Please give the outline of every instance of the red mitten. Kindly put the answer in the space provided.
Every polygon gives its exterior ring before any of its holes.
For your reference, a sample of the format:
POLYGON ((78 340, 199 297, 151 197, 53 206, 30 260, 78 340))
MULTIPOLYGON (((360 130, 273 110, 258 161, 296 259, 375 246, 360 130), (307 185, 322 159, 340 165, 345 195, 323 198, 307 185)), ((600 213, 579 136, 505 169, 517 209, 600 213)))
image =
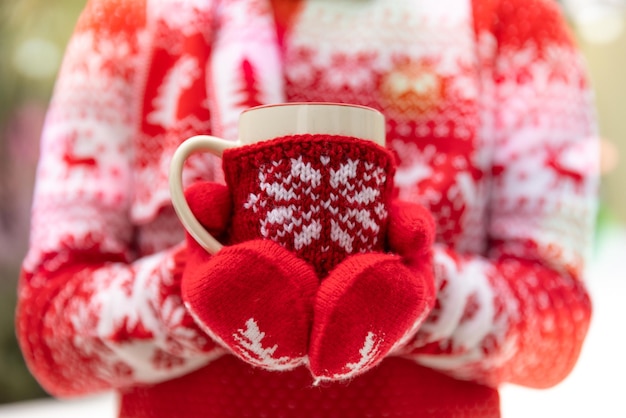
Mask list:
MULTIPOLYGON (((312 299, 318 284, 318 279, 312 267, 278 244, 268 240, 254 240, 225 247, 212 257, 206 252, 188 235, 189 258, 183 276, 181 288, 183 300, 194 318, 207 333, 238 357, 251 364, 270 370, 287 370, 302 364, 306 357, 312 312, 312 299)), ((230 196, 226 187, 212 184, 204 184, 185 193, 192 210, 202 224, 212 233, 218 233, 230 209, 230 196)))
POLYGON ((421 258, 425 255, 429 255, 435 238, 436 225, 433 217, 429 210, 418 204, 396 199, 392 201, 388 210, 389 214, 389 220, 387 234, 387 246, 390 251, 403 257, 405 260, 410 259, 421 258))
POLYGON ((373 253, 355 255, 347 258, 334 269, 322 283, 314 302, 314 318, 309 355, 311 372, 317 381, 346 379, 365 372, 378 364, 390 353, 409 339, 417 330, 431 309, 435 298, 433 273, 429 250, 434 239, 434 222, 429 212, 418 205, 394 201, 389 210, 388 240, 392 251, 401 255, 373 253))
MULTIPOLYGON (((185 197, 193 214, 204 228, 217 239, 221 240, 224 236, 230 224, 232 211, 232 200, 228 188, 224 185, 207 181, 194 183, 185 190, 185 197)), ((189 235, 188 240, 195 247, 200 247, 189 235)))

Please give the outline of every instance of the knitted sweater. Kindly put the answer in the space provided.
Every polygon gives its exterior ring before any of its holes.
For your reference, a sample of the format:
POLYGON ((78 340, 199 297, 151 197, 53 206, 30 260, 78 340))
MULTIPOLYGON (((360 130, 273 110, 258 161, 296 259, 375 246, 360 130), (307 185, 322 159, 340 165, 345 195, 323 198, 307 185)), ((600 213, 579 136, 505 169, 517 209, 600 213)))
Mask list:
MULTIPOLYGON (((121 394, 120 417, 499 417, 498 385, 507 382, 541 388, 559 383, 574 366, 589 325, 591 305, 582 280, 596 206, 596 130, 584 66, 554 1, 548 0, 331 1, 267 0, 104 0, 88 2, 69 45, 44 128, 33 210, 31 244, 20 281, 17 332, 27 364, 44 388, 57 397, 77 396, 113 388, 121 394), (374 369, 351 380, 314 385, 305 366, 286 372, 265 372, 236 359, 200 329, 181 301, 180 282, 185 263, 184 233, 170 205, 167 178, 169 159, 180 141, 199 132, 235 138, 238 113, 251 105, 287 101, 329 101, 362 104, 382 110, 387 119, 387 144, 397 157, 396 195, 430 208, 438 227, 433 252, 438 295, 435 308, 415 336, 374 369)), ((205 155, 193 155, 185 172, 186 185, 200 179, 221 180, 220 164, 205 155)))

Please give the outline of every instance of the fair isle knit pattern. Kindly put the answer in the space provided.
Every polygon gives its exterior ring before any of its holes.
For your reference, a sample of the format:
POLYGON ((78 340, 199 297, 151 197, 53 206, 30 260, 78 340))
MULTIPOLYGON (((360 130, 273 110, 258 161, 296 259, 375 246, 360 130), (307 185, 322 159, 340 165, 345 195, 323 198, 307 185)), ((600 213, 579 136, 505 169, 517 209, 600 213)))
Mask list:
MULTIPOLYGON (((120 418, 284 416, 298 417, 433 416, 440 418, 499 418, 498 385, 508 382, 544 388, 562 381, 575 364, 590 322, 591 304, 583 281, 596 204, 596 129, 584 64, 554 0, 333 0, 89 0, 68 46, 43 133, 33 210, 31 244, 20 281, 16 331, 27 363, 43 387, 56 396, 76 396, 114 388, 121 394, 120 418), (377 367, 347 383, 328 383, 312 389, 311 373, 304 367, 281 373, 259 370, 231 355, 198 326, 181 300, 181 277, 187 261, 184 234, 168 200, 167 169, 174 149, 187 137, 204 132, 235 139, 237 114, 251 105, 282 101, 339 101, 375 107, 386 115, 388 146, 397 158, 394 193, 406 200, 422 203, 433 213, 438 229, 433 249, 438 295, 435 307, 418 332, 377 367)), ((221 178, 219 164, 201 154, 189 159, 184 184, 221 178)), ((248 194, 240 202, 255 208, 248 194)), ((257 216, 256 232, 266 216, 257 216)))
POLYGON ((349 137, 318 135, 298 135, 274 139, 258 144, 225 151, 223 162, 227 184, 233 193, 234 213, 232 222, 231 241, 236 243, 255 238, 267 238, 279 243, 313 265, 320 276, 324 277, 336 265, 348 255, 374 251, 383 251, 388 213, 387 209, 393 186, 393 155, 383 148, 371 142, 349 137))

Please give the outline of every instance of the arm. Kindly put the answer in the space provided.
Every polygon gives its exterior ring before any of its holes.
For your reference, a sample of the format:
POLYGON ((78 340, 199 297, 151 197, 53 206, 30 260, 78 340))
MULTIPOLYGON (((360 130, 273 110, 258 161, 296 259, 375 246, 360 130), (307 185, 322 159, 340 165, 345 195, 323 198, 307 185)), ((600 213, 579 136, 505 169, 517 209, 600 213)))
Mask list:
POLYGON ((439 287, 438 302, 431 315, 407 350, 409 356, 420 363, 456 377, 493 385, 509 382, 535 387, 551 386, 562 380, 575 364, 590 322, 591 306, 583 281, 586 257, 592 234, 596 200, 596 134, 590 94, 581 58, 574 46, 556 5, 544 0, 491 2, 474 1, 476 24, 481 50, 494 59, 484 57, 485 85, 494 91, 495 102, 489 108, 494 120, 492 130, 495 141, 488 230, 491 244, 486 256, 460 254, 442 245, 434 246, 435 271, 439 287))
POLYGON ((137 87, 145 64, 142 60, 147 32, 145 3, 140 1, 90 1, 82 15, 70 44, 59 76, 43 134, 32 218, 31 246, 23 265, 17 315, 17 333, 27 364, 45 389, 56 396, 72 396, 104 389, 166 380, 200 367, 222 352, 195 324, 181 302, 179 285, 186 259, 185 245, 174 245, 182 240, 182 230, 173 216, 157 218, 150 227, 162 241, 154 251, 141 251, 137 242, 137 226, 130 216, 134 187, 132 151, 137 121, 134 113, 141 95, 137 87))

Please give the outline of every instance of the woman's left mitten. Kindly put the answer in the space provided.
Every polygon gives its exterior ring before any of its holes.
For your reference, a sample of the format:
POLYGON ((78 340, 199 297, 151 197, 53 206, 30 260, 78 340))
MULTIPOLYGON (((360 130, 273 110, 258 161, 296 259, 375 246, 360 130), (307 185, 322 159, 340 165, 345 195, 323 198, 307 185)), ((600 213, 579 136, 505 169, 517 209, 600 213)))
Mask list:
POLYGON ((347 379, 363 373, 379 364, 382 360, 407 341, 417 330, 432 308, 435 299, 434 282, 430 253, 434 232, 434 223, 429 214, 420 206, 395 202, 390 207, 390 224, 388 230, 389 249, 396 254, 370 253, 351 256, 338 265, 321 284, 314 303, 314 320, 309 351, 310 369, 317 381, 331 381, 347 379))

